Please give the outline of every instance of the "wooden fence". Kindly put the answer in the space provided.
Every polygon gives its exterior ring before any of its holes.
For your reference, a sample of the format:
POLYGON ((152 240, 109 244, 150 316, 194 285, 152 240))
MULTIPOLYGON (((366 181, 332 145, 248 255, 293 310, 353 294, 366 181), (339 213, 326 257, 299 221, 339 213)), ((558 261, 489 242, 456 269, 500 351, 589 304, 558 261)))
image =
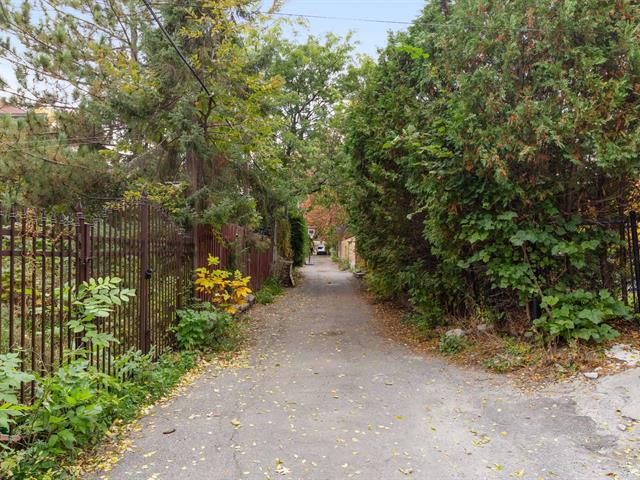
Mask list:
POLYGON ((246 275, 251 276, 251 288, 257 290, 270 275, 273 255, 273 248, 270 238, 265 236, 256 234, 245 228, 237 225, 225 225, 219 232, 209 225, 196 225, 194 239, 196 243, 194 247, 195 263, 198 266, 206 265, 209 254, 220 258, 220 268, 231 270, 240 270, 246 275))
MULTIPOLYGON (((191 232, 185 232, 158 206, 143 198, 138 202, 105 210, 102 215, 86 219, 81 212, 71 216, 51 215, 35 209, 14 209, 0 212, 0 353, 19 352, 23 370, 48 374, 60 365, 75 339, 66 326, 72 314, 72 292, 74 287, 87 279, 107 276, 122 278, 124 287, 136 289, 135 298, 106 319, 98 321, 98 330, 112 333, 119 342, 108 349, 96 350, 90 357, 91 362, 102 371, 110 372, 115 358, 131 348, 160 355, 173 344, 172 327, 175 323, 177 310, 193 299, 193 270, 205 264, 209 253, 221 258, 220 268, 237 268, 252 277, 252 286, 257 289, 270 274, 271 254, 268 239, 254 235, 242 227, 227 226, 217 233, 211 226, 199 225, 191 232)), ((21 391, 21 400, 28 400, 31 393, 27 384, 21 391)))

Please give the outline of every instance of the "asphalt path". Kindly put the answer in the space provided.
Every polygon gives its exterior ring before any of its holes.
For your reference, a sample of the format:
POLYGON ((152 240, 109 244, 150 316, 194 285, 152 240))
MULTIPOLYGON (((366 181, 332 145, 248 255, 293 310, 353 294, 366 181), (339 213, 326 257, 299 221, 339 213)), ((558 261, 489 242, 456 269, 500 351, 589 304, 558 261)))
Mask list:
POLYGON ((205 480, 266 479, 333 480, 355 478, 368 480, 417 479, 578 479, 637 478, 620 468, 625 459, 615 455, 617 437, 579 410, 572 395, 527 394, 512 386, 506 377, 459 369, 440 359, 415 355, 406 347, 379 335, 374 327, 374 311, 361 294, 356 280, 349 272, 342 272, 326 257, 314 257, 314 265, 303 268, 303 283, 272 305, 256 307, 251 313, 258 325, 245 365, 220 371, 211 367, 181 395, 156 407, 141 422, 143 427, 133 435, 133 448, 126 452, 113 470, 98 476, 113 479, 201 479, 205 480))

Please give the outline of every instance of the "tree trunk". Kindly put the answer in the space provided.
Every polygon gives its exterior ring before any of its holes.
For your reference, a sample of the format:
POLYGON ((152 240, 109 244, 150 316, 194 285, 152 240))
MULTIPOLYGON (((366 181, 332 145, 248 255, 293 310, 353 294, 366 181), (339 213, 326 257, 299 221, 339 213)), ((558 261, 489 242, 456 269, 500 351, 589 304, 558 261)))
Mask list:
POLYGON ((441 10, 444 16, 447 17, 449 16, 449 7, 448 0, 440 0, 440 4, 441 10))
MULTIPOLYGON (((202 164, 201 160, 194 149, 191 147, 186 151, 187 166, 190 182, 190 193, 195 196, 204 186, 204 180, 202 164)), ((196 213, 201 213, 206 206, 204 200, 198 195, 194 206, 196 213)))

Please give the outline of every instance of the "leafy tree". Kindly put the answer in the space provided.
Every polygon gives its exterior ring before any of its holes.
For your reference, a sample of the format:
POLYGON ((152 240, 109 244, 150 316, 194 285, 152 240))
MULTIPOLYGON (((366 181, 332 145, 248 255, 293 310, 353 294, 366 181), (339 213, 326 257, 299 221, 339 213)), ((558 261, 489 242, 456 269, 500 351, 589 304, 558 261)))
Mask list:
MULTIPOLYGON (((635 2, 558 2, 547 0, 504 2, 468 1, 430 3, 408 32, 392 36, 352 107, 348 130, 352 179, 350 211, 362 254, 392 292, 408 291, 417 308, 440 315, 444 311, 457 314, 462 301, 487 304, 508 317, 520 318, 525 307, 530 321, 534 315, 530 307, 543 297, 582 288, 613 287, 613 276, 607 262, 616 243, 616 233, 603 226, 588 226, 624 212, 631 188, 638 179, 637 147, 639 136, 637 87, 640 71, 633 19, 640 13, 635 2)), ((546 317, 552 320, 563 304, 542 303, 546 317)), ((588 299, 580 297, 580 309, 587 308, 588 299)))
POLYGON ((335 169, 344 155, 342 135, 339 122, 345 101, 352 92, 351 72, 353 63, 352 52, 353 48, 349 38, 342 39, 329 34, 324 40, 309 35, 304 42, 298 43, 283 39, 280 27, 276 26, 262 35, 256 53, 260 59, 257 63, 265 74, 281 80, 281 89, 273 98, 270 113, 277 122, 268 149, 273 161, 268 163, 262 171, 254 170, 258 177, 254 183, 259 210, 263 217, 286 216, 288 212, 295 211, 309 193, 320 191, 336 180, 335 169))
POLYGON ((175 52, 142 3, 120 0, 78 2, 74 0, 0 0, 0 24, 7 33, 0 54, 14 65, 19 84, 14 100, 23 99, 26 105, 47 105, 66 118, 64 129, 87 142, 86 162, 108 165, 110 172, 123 172, 129 185, 117 184, 108 196, 118 196, 122 191, 161 190, 167 185, 187 185, 181 192, 188 200, 180 212, 172 212, 185 223, 195 220, 218 224, 234 222, 271 232, 276 218, 286 218, 310 189, 317 189, 326 183, 331 162, 342 154, 339 130, 331 123, 345 96, 352 48, 349 41, 330 36, 323 41, 311 37, 301 45, 283 39, 280 27, 264 28, 265 15, 257 13, 259 2, 247 0, 153 2, 153 6, 166 29, 204 84, 206 91, 175 52))
POLYGON ((317 194, 310 196, 300 205, 305 213, 305 218, 308 224, 316 229, 316 236, 325 240, 326 243, 336 248, 347 232, 347 223, 348 221, 346 209, 341 204, 341 198, 338 193, 343 187, 339 182, 337 185, 326 186, 317 194))
MULTIPOLYGON (((120 190, 125 182, 124 174, 118 169, 111 167, 103 156, 96 153, 94 149, 100 139, 93 137, 89 146, 84 139, 75 136, 61 125, 57 128, 53 127, 47 113, 33 111, 25 118, 13 119, 7 115, 0 115, 0 169, 2 182, 0 188, 0 202, 5 206, 16 204, 31 206, 64 207, 69 208, 80 202, 86 207, 94 205, 102 198, 112 196, 114 192, 120 190)), ((103 139, 103 148, 109 143, 103 139)))
MULTIPOLYGON (((5 44, 5 57, 14 63, 22 96, 55 107, 68 106, 72 117, 86 118, 86 130, 92 130, 111 140, 112 148, 104 148, 96 141, 94 158, 103 157, 113 166, 122 166, 132 178, 141 177, 158 182, 188 181, 193 209, 205 218, 217 216, 207 210, 225 191, 234 203, 230 211, 255 209, 247 170, 263 168, 263 163, 270 161, 264 139, 269 139, 273 123, 267 107, 281 81, 267 76, 255 66, 254 23, 253 2, 241 0, 162 3, 158 8, 163 24, 203 80, 210 95, 205 92, 153 22, 149 14, 139 3, 122 0, 77 2, 73 0, 25 1, 18 7, 3 1, 1 21, 9 34, 5 44), (33 14, 38 7, 43 13, 33 14)), ((260 218, 244 218, 244 223, 255 223, 260 218)))

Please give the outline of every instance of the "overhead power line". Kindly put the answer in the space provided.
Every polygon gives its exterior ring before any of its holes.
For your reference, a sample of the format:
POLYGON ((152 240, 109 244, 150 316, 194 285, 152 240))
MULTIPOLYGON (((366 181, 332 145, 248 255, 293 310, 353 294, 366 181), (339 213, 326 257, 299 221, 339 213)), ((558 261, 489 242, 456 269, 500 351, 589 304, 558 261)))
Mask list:
POLYGON ((258 12, 263 14, 288 17, 301 18, 317 19, 350 21, 370 23, 390 24, 405 25, 411 25, 413 22, 405 21, 399 21, 375 19, 363 18, 342 17, 334 16, 313 15, 307 14, 299 14, 279 12, 258 12))
MULTIPOLYGON (((413 22, 364 18, 358 18, 334 16, 330 16, 307 14, 300 14, 281 12, 273 12, 259 11, 254 12, 265 15, 270 15, 287 17, 315 19, 336 20, 353 21, 360 22, 405 25, 411 25, 413 22)), ((153 5, 164 6, 172 5, 172 2, 162 1, 151 2, 153 5)), ((187 5, 194 7, 200 6, 200 3, 191 3, 187 5)), ((364 6, 370 3, 368 2, 364 4, 358 4, 364 6)), ((147 0, 144 0, 147 5, 147 0)), ((343 1, 338 3, 343 4, 343 1)))
POLYGON ((210 98, 212 95, 203 81, 198 74, 195 69, 180 50, 164 27, 162 23, 150 4, 147 0, 142 0, 147 9, 154 19, 159 28, 167 40, 172 46, 182 61, 189 69, 198 82, 210 98))
MULTIPOLYGON (((385 24, 403 25, 408 26, 414 25, 427 26, 439 28, 457 27, 460 25, 444 22, 424 22, 418 19, 414 21, 400 21, 376 19, 351 17, 329 16, 305 14, 300 14, 280 12, 270 12, 258 11, 257 13, 268 15, 296 18, 346 21, 385 24)), ((521 32, 545 31, 544 29, 526 26, 510 28, 503 26, 495 26, 496 29, 521 32)), ((487 30, 487 25, 466 23, 461 27, 466 29, 487 30)), ((567 31, 566 29, 558 28, 553 30, 554 32, 563 31, 567 31)))

